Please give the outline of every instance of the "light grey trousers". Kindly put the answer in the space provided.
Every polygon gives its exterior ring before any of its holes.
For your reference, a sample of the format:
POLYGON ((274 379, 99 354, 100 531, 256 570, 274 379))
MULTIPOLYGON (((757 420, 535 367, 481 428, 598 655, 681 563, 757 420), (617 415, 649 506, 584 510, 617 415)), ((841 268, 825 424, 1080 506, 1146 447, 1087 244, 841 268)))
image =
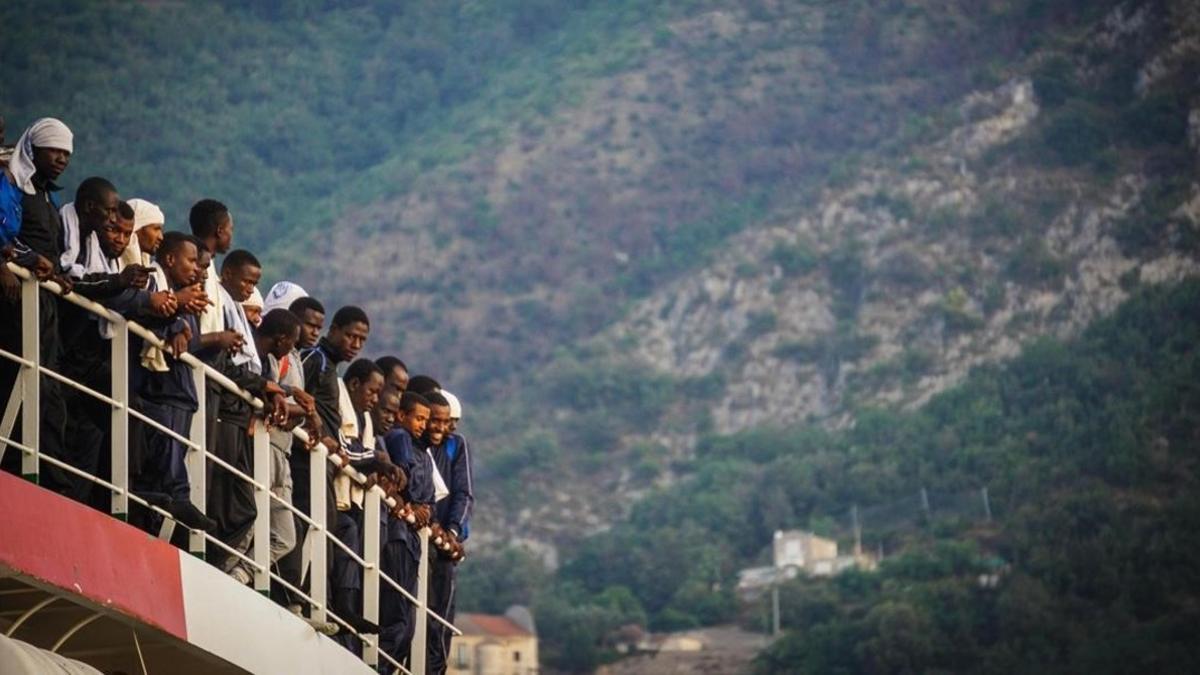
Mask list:
MULTIPOLYGON (((288 458, 290 452, 292 437, 290 432, 276 429, 270 431, 270 489, 273 494, 288 505, 292 504, 293 483, 288 458)), ((270 524, 270 561, 273 566, 295 547, 297 538, 293 513, 276 499, 271 499, 269 520, 270 524)), ((243 538, 231 543, 231 547, 242 553, 249 553, 253 540, 253 532, 249 530, 243 538)), ((231 572, 234 568, 241 567, 253 577, 253 569, 243 561, 235 557, 231 557, 227 572, 231 572)))

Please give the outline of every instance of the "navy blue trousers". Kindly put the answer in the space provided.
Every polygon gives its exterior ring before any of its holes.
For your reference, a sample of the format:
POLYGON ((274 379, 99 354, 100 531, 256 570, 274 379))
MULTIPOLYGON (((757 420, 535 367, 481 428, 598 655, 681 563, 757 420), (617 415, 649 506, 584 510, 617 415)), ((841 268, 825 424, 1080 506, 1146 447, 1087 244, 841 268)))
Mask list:
MULTIPOLYGON (((387 583, 382 581, 380 596, 380 648, 399 662, 406 663, 409 656, 415 625, 415 609, 412 603, 387 583)), ((411 553, 406 541, 390 541, 383 544, 381 551, 381 571, 393 579, 415 597, 417 581, 418 561, 411 553)), ((381 667, 381 672, 389 673, 392 669, 381 667)))
MULTIPOLYGON (((453 623, 455 607, 456 575, 457 566, 450 561, 435 554, 431 562, 428 600, 430 609, 449 622, 453 623)), ((428 621, 428 634, 426 672, 431 675, 443 675, 446 671, 452 633, 443 624, 430 617, 428 621)))
MULTIPOLYGON (((162 493, 177 501, 187 501, 190 497, 190 484, 186 466, 187 446, 178 440, 149 425, 138 425, 145 433, 145 448, 139 472, 134 476, 133 487, 136 492, 151 492, 162 493)), ((176 407, 143 400, 140 409, 146 416, 186 438, 190 432, 193 412, 176 407)))

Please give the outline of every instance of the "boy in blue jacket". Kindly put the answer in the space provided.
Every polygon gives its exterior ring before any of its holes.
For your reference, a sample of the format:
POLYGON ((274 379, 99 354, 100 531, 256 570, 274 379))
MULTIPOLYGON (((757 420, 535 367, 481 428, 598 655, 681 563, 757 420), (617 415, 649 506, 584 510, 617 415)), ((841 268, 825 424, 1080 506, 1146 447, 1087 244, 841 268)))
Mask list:
MULTIPOLYGON (((405 392, 401 397, 397 426, 385 435, 384 444, 391 461, 404 471, 408 481, 400 496, 412 507, 415 522, 411 523, 389 514, 386 520, 381 551, 381 570, 415 596, 420 547, 417 531, 431 522, 434 499, 433 463, 422 442, 430 415, 429 403, 425 398, 412 392, 405 392)), ((381 585, 380 608, 380 648, 402 664, 408 657, 414 630, 414 606, 387 583, 381 585)))

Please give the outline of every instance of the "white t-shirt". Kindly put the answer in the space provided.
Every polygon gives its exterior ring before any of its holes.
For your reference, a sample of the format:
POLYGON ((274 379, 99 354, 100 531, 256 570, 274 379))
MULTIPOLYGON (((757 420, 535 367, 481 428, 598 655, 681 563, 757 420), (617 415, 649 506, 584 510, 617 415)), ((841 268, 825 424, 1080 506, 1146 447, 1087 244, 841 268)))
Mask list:
POLYGON ((214 304, 210 305, 199 317, 199 326, 201 334, 213 333, 225 330, 223 310, 222 292, 215 260, 210 262, 207 279, 205 283, 205 291, 208 297, 214 304))

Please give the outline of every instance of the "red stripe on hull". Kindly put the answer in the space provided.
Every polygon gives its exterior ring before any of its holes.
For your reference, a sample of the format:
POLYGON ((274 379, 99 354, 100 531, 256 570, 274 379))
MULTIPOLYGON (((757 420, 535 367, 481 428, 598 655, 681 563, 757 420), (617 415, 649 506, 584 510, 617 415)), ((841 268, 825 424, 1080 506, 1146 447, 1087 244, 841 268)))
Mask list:
POLYGON ((7 473, 0 472, 0 564, 103 606, 109 607, 186 640, 187 636, 178 550, 129 525, 7 473))

